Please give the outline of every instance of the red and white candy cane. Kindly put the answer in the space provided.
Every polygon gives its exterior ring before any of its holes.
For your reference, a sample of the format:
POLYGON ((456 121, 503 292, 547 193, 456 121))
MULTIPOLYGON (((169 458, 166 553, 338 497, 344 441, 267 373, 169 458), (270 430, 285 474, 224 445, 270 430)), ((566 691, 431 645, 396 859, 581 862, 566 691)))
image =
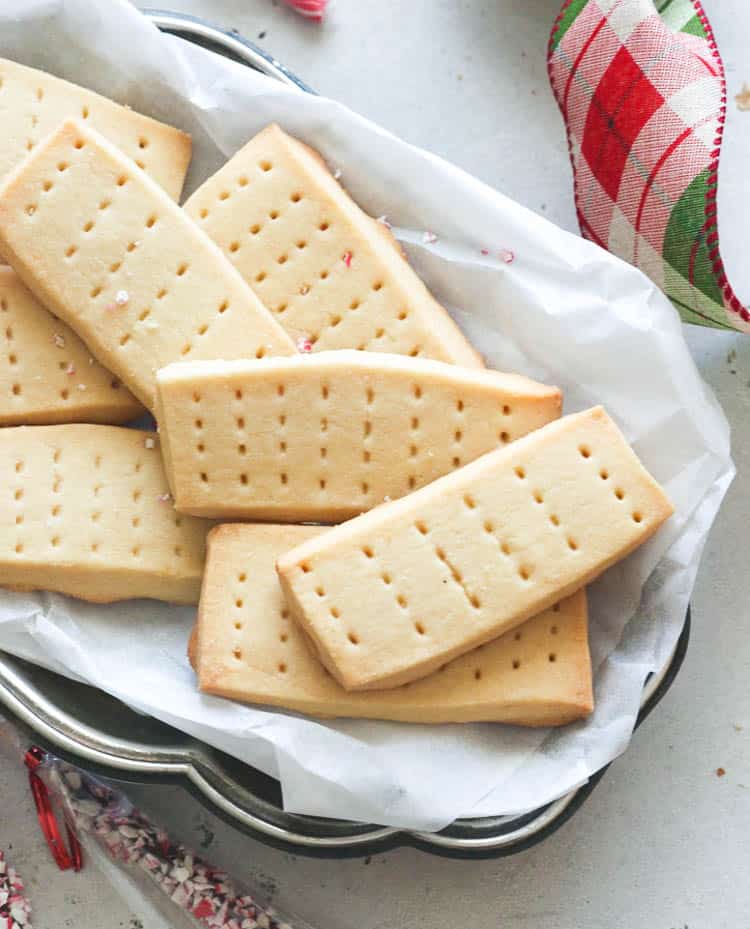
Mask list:
POLYGON ((318 22, 322 21, 324 13, 328 0, 283 0, 286 4, 294 9, 303 16, 318 22))

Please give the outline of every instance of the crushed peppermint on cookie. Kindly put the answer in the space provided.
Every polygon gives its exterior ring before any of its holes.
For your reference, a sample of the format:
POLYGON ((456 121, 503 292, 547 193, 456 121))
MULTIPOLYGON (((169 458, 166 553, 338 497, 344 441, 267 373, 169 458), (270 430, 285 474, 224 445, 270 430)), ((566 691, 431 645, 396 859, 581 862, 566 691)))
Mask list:
POLYGON ((501 249, 500 256, 501 260, 507 264, 509 264, 513 262, 515 258, 514 252, 509 249, 501 249))
POLYGON ((172 497, 170 493, 166 492, 157 496, 157 500, 162 503, 167 503, 172 501, 172 497))
POLYGON ((296 345, 297 349, 300 353, 308 353, 312 352, 313 346, 312 341, 307 337, 301 337, 297 339, 296 345))
POLYGON ((129 291, 122 289, 124 290, 118 290, 115 296, 115 304, 120 307, 127 305, 130 299, 129 291))
POLYGON ((485 248, 482 248, 481 250, 481 254, 484 256, 488 256, 490 254, 489 249, 485 248))
POLYGON ((385 226, 386 228, 391 229, 392 225, 388 219, 386 215, 382 215, 377 218, 377 222, 385 226))
POLYGON ((432 244, 438 241, 438 236, 433 232, 429 231, 425 231, 422 237, 424 243, 428 244, 432 244))
POLYGON ((75 367, 71 362, 66 369, 66 375, 71 376, 75 375, 76 371, 75 367))
POLYGON ((351 251, 346 251, 342 256, 342 260, 348 269, 351 266, 353 255, 351 251))

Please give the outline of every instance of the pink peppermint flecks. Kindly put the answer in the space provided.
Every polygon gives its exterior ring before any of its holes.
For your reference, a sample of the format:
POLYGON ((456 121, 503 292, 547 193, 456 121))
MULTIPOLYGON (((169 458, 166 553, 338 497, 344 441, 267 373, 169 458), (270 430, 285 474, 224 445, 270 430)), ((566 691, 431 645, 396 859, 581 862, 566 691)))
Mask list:
POLYGON ((514 260, 515 256, 513 251, 509 249, 501 249, 500 256, 501 260, 507 264, 511 264, 514 260))
POLYGON ((432 244, 438 241, 438 236, 434 232, 428 231, 423 232, 423 242, 427 244, 432 244))
POLYGON ((377 218, 377 222, 385 226, 386 228, 391 229, 392 225, 388 219, 386 215, 382 215, 377 218))
POLYGON ((485 248, 482 248, 481 250, 481 254, 484 256, 488 256, 490 254, 489 249, 485 248))
POLYGON ((301 15, 316 22, 322 21, 328 0, 284 0, 285 3, 296 11, 301 15))
POLYGON ((308 353, 312 352, 313 344, 311 340, 307 337, 298 337, 296 344, 297 350, 301 353, 308 353))
POLYGON ((76 372, 75 366, 71 363, 72 364, 69 364, 66 370, 66 374, 69 376, 74 376, 76 372))
POLYGON ((173 501, 170 493, 166 492, 161 494, 157 496, 157 500, 162 503, 167 503, 173 501))
POLYGON ((7 865, 2 850, 0 850, 0 925, 5 929, 31 929, 31 907, 28 900, 25 896, 23 883, 13 868, 7 865))
POLYGON ((351 251, 346 251, 342 256, 342 260, 348 269, 350 268, 352 263, 353 255, 351 251))

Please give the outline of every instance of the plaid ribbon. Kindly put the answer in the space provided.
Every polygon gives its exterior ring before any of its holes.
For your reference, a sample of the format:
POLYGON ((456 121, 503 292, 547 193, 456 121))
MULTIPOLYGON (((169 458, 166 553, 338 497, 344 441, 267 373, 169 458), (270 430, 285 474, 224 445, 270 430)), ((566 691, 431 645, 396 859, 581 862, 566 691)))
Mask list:
POLYGON ((699 0, 658 0, 657 8, 651 0, 566 0, 552 30, 548 53, 549 79, 565 120, 575 181, 576 210, 582 234, 643 270, 668 295, 686 322, 750 332, 750 314, 729 285, 720 254, 716 202, 719 156, 726 111, 726 88, 723 64, 708 21, 699 0))

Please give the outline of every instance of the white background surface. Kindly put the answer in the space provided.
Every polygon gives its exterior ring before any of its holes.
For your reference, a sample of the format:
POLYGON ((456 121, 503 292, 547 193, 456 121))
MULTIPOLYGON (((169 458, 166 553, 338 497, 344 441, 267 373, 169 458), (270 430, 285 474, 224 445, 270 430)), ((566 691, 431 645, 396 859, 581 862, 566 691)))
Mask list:
MULTIPOLYGON (((133 798, 160 816, 166 826, 198 844, 214 833, 206 855, 241 876, 257 876, 281 905, 294 909, 319 929, 444 929, 464 924, 483 929, 745 929, 750 923, 750 883, 747 879, 750 821, 750 693, 745 672, 750 665, 746 547, 750 537, 750 426, 750 341, 744 336, 691 330, 690 342, 704 375, 716 391, 734 428, 734 453, 739 473, 713 531, 694 596, 693 638, 684 669, 666 698, 576 817, 542 845, 510 859, 480 863, 442 861, 408 849, 374 857, 370 863, 312 861, 267 849, 224 826, 176 788, 136 790, 133 798)), ((567 228, 575 228, 567 153, 562 124, 546 80, 544 49, 559 0, 382 0, 378 4, 339 0, 322 30, 267 0, 172 0, 173 6, 236 28, 265 46, 322 93, 337 98, 413 142, 433 150, 567 228)), ((35 905, 37 929, 131 927, 132 914, 117 905, 107 885, 90 870, 77 877, 55 874, 44 854, 21 774, 0 761, 0 840, 26 878, 35 905)), ((737 111, 733 97, 749 77, 750 10, 744 0, 706 1, 727 64, 730 104, 720 187, 720 226, 725 257, 741 296, 750 298, 750 267, 744 256, 750 191, 742 173, 750 155, 750 114, 737 111)))

